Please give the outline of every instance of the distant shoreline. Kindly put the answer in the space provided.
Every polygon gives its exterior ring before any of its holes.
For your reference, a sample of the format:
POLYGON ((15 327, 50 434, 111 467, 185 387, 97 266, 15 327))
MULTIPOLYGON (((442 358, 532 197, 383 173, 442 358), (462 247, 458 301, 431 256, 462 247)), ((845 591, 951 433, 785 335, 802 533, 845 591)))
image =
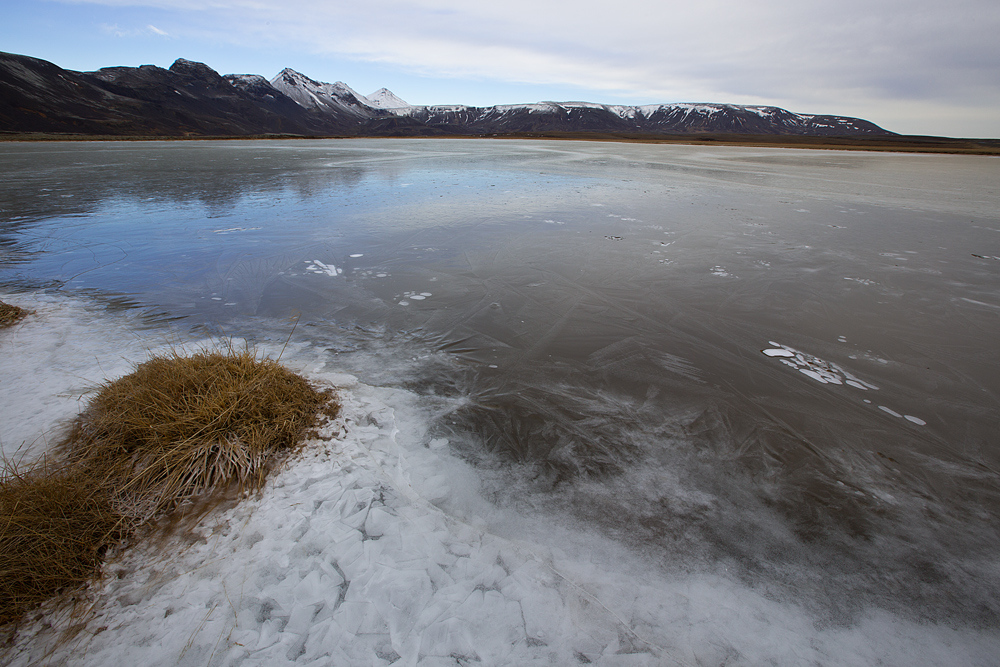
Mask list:
POLYGON ((188 135, 182 136, 65 134, 57 133, 0 133, 0 142, 121 141, 209 141, 232 140, 319 140, 342 139, 482 139, 583 141, 710 146, 731 146, 808 149, 813 150, 846 150, 884 152, 1000 156, 1000 139, 974 139, 903 135, 871 137, 831 136, 712 134, 669 135, 617 132, 559 132, 515 133, 499 135, 389 135, 357 136, 337 135, 325 136, 279 135, 272 134, 233 136, 188 135))

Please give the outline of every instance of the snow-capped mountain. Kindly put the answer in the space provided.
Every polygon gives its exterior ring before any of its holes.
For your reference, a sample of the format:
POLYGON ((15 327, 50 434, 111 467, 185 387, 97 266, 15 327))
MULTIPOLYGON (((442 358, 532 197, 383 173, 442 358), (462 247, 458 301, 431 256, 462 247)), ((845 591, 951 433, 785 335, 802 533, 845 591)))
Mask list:
POLYGON ((342 82, 328 83, 316 81, 290 68, 285 68, 269 82, 275 88, 305 108, 313 108, 323 111, 344 111, 362 118, 374 117, 372 111, 375 107, 370 100, 342 82))
POLYGON ((409 104, 397 96, 386 88, 382 88, 367 96, 359 93, 343 82, 328 83, 318 81, 287 67, 272 79, 270 84, 303 107, 321 110, 331 110, 346 111, 360 117, 374 117, 381 114, 372 113, 372 110, 403 110, 411 108, 409 104))
POLYGON ((384 87, 365 97, 343 82, 323 83, 286 67, 270 81, 256 74, 220 75, 205 64, 179 59, 168 69, 147 65, 139 67, 110 67, 89 73, 66 71, 49 62, 25 56, 0 53, 0 131, 135 135, 226 135, 285 134, 311 136, 415 136, 458 135, 473 136, 546 133, 721 134, 825 136, 888 136, 893 134, 870 122, 858 118, 794 113, 777 107, 723 104, 659 104, 636 106, 609 105, 586 102, 549 102, 481 107, 460 105, 442 106, 412 106, 384 87))
POLYGON ((411 108, 411 106, 386 88, 384 87, 366 96, 371 105, 377 108, 397 110, 411 108))
POLYGON ((892 134, 863 119, 825 115, 797 114, 777 107, 723 104, 665 104, 634 106, 608 105, 584 102, 544 103, 482 107, 452 106, 432 106, 389 109, 394 113, 449 132, 489 134, 519 132, 573 131, 634 132, 669 134, 704 133, 724 133, 785 135, 879 135, 892 134))
POLYGON ((439 106, 411 106, 384 87, 365 97, 341 82, 331 84, 316 81, 291 69, 284 69, 270 84, 304 107, 321 111, 347 113, 368 121, 367 133, 414 133, 427 134, 427 130, 456 134, 499 134, 515 132, 574 131, 602 131, 672 133, 713 132, 749 134, 863 135, 868 134, 887 134, 885 130, 867 121, 848 117, 796 114, 777 107, 722 104, 660 104, 636 106, 608 105, 586 102, 545 102, 529 104, 476 107, 461 105, 439 106), (385 119, 387 114, 407 119, 403 122, 385 119))

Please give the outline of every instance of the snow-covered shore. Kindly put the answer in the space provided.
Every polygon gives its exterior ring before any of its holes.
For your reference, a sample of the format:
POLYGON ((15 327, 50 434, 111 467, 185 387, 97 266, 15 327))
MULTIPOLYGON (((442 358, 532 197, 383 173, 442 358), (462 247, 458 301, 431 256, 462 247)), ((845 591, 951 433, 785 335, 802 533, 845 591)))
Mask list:
MULTIPOLYGON (((427 430, 429 409, 421 397, 404 389, 371 386, 327 366, 306 345, 286 351, 284 362, 317 383, 337 388, 344 411, 277 472, 260 494, 205 517, 191 536, 140 544, 106 566, 106 578, 92 590, 93 608, 80 618, 59 609, 23 625, 2 660, 11 665, 299 665, 674 665, 763 664, 890 665, 989 664, 1000 651, 996 636, 916 623, 874 610, 852 626, 822 625, 797 605, 772 599, 719 573, 668 574, 612 540, 555 516, 526 516, 496 507, 480 496, 477 473, 427 430)), ((40 314, 0 340, 8 360, 4 372, 4 444, 73 409, 81 386, 127 370, 128 358, 141 362, 147 348, 126 316, 105 316, 78 305, 40 297, 28 304, 40 314), (25 406, 41 401, 26 388, 57 397, 16 430, 6 427, 25 406)))

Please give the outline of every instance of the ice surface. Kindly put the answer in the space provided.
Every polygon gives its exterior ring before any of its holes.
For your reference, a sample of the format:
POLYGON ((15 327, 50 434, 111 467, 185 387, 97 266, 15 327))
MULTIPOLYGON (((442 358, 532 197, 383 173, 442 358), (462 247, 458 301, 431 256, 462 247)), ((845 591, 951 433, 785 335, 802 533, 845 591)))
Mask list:
MULTIPOLYGON (((168 664, 441 664, 479 660, 484 664, 802 664, 994 664, 997 651, 997 432, 996 271, 969 250, 995 255, 997 160, 742 148, 406 139, 395 141, 42 144, 0 146, 0 278, 21 305, 42 304, 39 319, 0 333, 4 450, 33 442, 37 454, 80 405, 83 387, 121 373, 151 350, 214 336, 252 339, 295 368, 341 389, 348 405, 366 404, 337 439, 316 441, 251 503, 208 518, 198 534, 127 556, 102 589, 78 661, 168 664), (712 266, 741 279, 710 276, 712 266)), ((40 656, 67 623, 57 612, 23 635, 17 647, 40 656)), ((51 662, 74 662, 66 647, 51 662)))
POLYGON ((4 359, 0 373, 0 405, 4 406, 4 418, 0 427, 0 445, 5 460, 30 462, 63 436, 69 421, 77 415, 81 406, 101 383, 130 371, 129 359, 142 360, 147 350, 165 349, 170 340, 143 339, 136 335, 135 328, 142 325, 141 319, 128 317, 110 320, 101 316, 101 309, 85 302, 41 295, 0 295, 0 301, 19 304, 33 313, 13 328, 0 330, 0 352, 4 359))
MULTIPOLYGON (((1000 643, 944 627, 912 623, 875 610, 851 626, 817 626, 802 608, 770 599, 723 575, 667 576, 611 540, 495 508, 476 495, 475 472, 451 453, 446 438, 428 438, 426 408, 418 395, 403 390, 370 386, 349 375, 326 371, 315 350, 298 345, 289 359, 315 382, 335 387, 344 408, 340 417, 322 429, 301 454, 274 475, 260 494, 207 517, 187 535, 137 546, 105 566, 107 575, 91 593, 93 606, 80 618, 58 609, 26 624, 4 655, 5 664, 152 665, 430 665, 473 663, 501 665, 595 664, 599 665, 794 664, 867 665, 889 654, 901 664, 988 664, 1000 643), (72 628, 72 640, 56 640, 72 628)), ((76 305, 33 302, 78 327, 94 324, 76 305)), ((33 336, 12 341, 30 359, 47 348, 33 336)))

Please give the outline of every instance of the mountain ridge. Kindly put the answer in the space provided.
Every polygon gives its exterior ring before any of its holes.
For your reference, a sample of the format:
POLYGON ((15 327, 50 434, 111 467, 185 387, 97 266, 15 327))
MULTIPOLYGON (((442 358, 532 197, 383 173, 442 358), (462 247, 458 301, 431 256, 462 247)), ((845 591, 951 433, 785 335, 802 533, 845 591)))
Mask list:
POLYGON ((153 65, 102 68, 93 72, 74 72, 37 58, 0 52, 0 130, 9 133, 35 132, 151 136, 243 136, 269 134, 312 136, 423 136, 446 135, 491 136, 545 132, 683 134, 716 133, 726 134, 824 136, 898 136, 864 119, 833 115, 799 114, 774 106, 707 103, 657 104, 631 106, 581 102, 545 102, 481 107, 462 105, 412 106, 384 87, 365 97, 343 82, 322 83, 287 67, 270 80, 255 74, 220 74, 206 64, 179 58, 167 70, 153 65))

